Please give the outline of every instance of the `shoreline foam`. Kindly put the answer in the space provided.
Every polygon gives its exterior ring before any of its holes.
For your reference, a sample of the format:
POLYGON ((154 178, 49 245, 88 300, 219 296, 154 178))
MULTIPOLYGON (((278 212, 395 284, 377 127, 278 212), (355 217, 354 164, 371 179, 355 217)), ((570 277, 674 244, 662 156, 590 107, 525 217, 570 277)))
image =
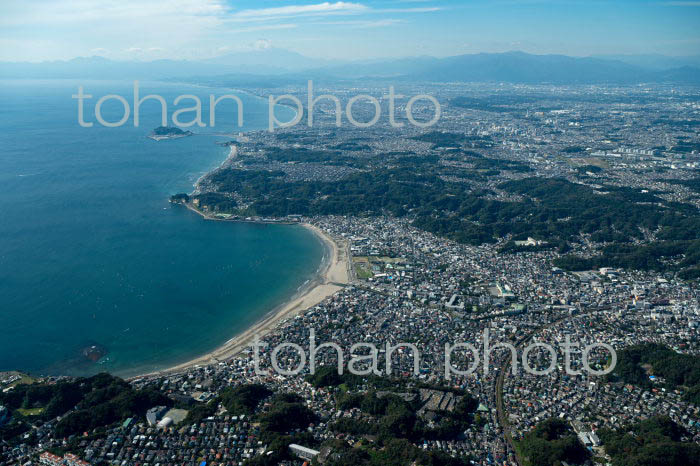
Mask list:
MULTIPOLYGON (((244 331, 236 335, 210 352, 196 358, 163 369, 129 377, 130 380, 148 377, 153 377, 180 372, 198 366, 203 366, 220 363, 237 355, 249 348, 256 335, 261 338, 274 329, 282 322, 307 310, 334 294, 350 281, 349 264, 349 248, 347 244, 340 244, 316 226, 308 223, 296 223, 312 232, 325 245, 324 257, 314 277, 306 282, 287 300, 266 313, 261 319, 244 331)), ((195 193, 199 191, 200 182, 212 172, 226 166, 238 156, 238 146, 231 143, 226 159, 217 167, 201 176, 194 184, 195 193)), ((260 223, 269 223, 256 220, 224 219, 213 217, 185 202, 186 207, 206 220, 219 221, 236 221, 260 223)), ((274 222, 283 224, 288 222, 274 222)))
MULTIPOLYGON (((265 314, 263 318, 241 333, 236 335, 212 351, 196 358, 164 369, 130 377, 131 380, 147 377, 155 377, 184 371, 197 366, 203 366, 220 363, 237 355, 249 348, 256 335, 261 338, 274 329, 282 322, 303 312, 318 304, 341 289, 349 282, 349 251, 346 245, 341 245, 318 227, 308 223, 298 223, 310 231, 321 240, 325 248, 324 257, 314 278, 308 281, 289 299, 265 314)), ((189 205, 190 210, 197 213, 207 220, 224 221, 238 221, 213 218, 189 205)))

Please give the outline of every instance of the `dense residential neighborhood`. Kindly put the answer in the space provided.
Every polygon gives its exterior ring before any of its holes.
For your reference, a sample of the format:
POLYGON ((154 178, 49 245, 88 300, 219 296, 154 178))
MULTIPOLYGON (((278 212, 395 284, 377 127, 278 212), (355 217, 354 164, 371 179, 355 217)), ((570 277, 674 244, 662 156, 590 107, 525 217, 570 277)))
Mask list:
MULTIPOLYGON (((404 94, 431 94, 444 104, 440 124, 427 129, 381 125, 359 131, 351 126, 336 127, 332 101, 317 103, 314 128, 304 126, 231 136, 236 149, 224 165, 198 181, 195 192, 173 197, 174 209, 184 204, 211 219, 311 224, 327 234, 347 262, 348 280, 337 291, 309 309, 289 316, 259 339, 266 345, 249 346, 234 356, 183 369, 143 375, 128 381, 135 393, 153 389, 168 399, 144 412, 82 432, 61 436, 55 430, 69 412, 32 423, 32 414, 14 416, 32 427, 0 440, 0 461, 6 464, 97 465, 369 464, 396 448, 412 458, 403 464, 541 465, 528 445, 548 421, 572 438, 586 464, 621 464, 604 440, 632 425, 663 415, 680 432, 674 440, 696 450, 700 442, 700 400, 691 382, 676 383, 651 364, 623 361, 641 372, 645 384, 633 383, 611 368, 611 353, 599 343, 613 347, 620 363, 625 348, 652 343, 682 355, 700 357, 700 301, 698 245, 700 142, 697 131, 700 109, 696 92, 679 86, 407 85, 404 94), (599 222, 576 208, 577 200, 601 199, 610 216, 599 222), (314 360, 325 376, 310 374, 309 348, 312 332, 316 343, 337 343, 339 350, 325 348, 314 360), (348 375, 349 360, 362 356, 364 375, 348 375), (250 405, 240 401, 250 386, 266 391, 250 405), (272 365, 273 347, 283 369, 303 368, 298 375, 283 375, 272 365), (521 215, 503 220, 497 213, 515 205, 521 215), (352 345, 376 346, 377 365, 369 364, 372 354, 352 345), (526 180, 534 178, 553 191, 530 189, 526 180), (467 351, 460 343, 471 343, 477 352, 467 351), (335 193, 333 186, 358 188, 335 193), (392 175, 375 181, 376 172, 392 175), (652 216, 649 224, 631 224, 652 216)), ((21 375, 8 373, 2 377, 0 404, 22 385, 21 375)), ((291 93, 303 100, 305 89, 249 89, 260 95, 291 93)), ((55 386, 70 378, 34 375, 33 383, 55 386)), ((429 120, 434 110, 429 103, 413 107, 417 119, 429 120)), ((371 119, 374 107, 357 104, 356 120, 371 119)), ((345 100, 341 89, 320 87, 317 94, 332 93, 345 100)), ((361 91, 379 97, 385 90, 377 84, 361 91)), ((8 410, 0 406, 0 425, 11 422, 8 410)), ((397 102, 397 116, 404 113, 406 100, 397 102)))

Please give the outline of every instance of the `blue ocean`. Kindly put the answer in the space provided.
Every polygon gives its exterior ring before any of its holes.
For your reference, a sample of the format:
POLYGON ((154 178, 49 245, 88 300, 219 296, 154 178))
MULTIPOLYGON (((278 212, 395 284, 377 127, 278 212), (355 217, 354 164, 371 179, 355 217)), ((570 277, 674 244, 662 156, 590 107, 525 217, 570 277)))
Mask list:
MULTIPOLYGON (((50 80, 45 81, 0 81, 0 314, 0 370, 21 370, 36 374, 82 375, 103 371, 128 376, 168 367, 209 352, 252 324, 289 297, 316 272, 323 255, 323 244, 311 233, 299 226, 206 221, 183 207, 168 204, 169 195, 191 191, 194 181, 227 158, 228 149, 215 143, 232 139, 219 134, 267 128, 267 101, 237 92, 244 104, 244 127, 237 128, 234 103, 217 105, 216 129, 192 127, 195 136, 156 142, 146 137, 160 122, 160 104, 150 100, 141 105, 139 128, 130 119, 122 127, 110 128, 97 124, 93 109, 99 96, 121 94, 131 103, 133 82, 50 80), (78 125, 76 93, 80 84, 93 98, 85 101, 85 120, 95 122, 90 129, 78 125), (93 344, 107 353, 97 362, 90 361, 82 352, 93 344)), ((175 96, 183 94, 201 95, 206 123, 210 93, 218 96, 235 91, 172 83, 140 82, 140 94, 159 93, 173 110, 191 106, 191 100, 172 107, 175 96)), ((112 98, 101 107, 105 121, 118 121, 124 112, 120 103, 112 98)), ((280 107, 275 112, 281 121, 294 117, 291 108, 280 107)), ((183 114, 180 121, 188 121, 193 115, 183 114)))

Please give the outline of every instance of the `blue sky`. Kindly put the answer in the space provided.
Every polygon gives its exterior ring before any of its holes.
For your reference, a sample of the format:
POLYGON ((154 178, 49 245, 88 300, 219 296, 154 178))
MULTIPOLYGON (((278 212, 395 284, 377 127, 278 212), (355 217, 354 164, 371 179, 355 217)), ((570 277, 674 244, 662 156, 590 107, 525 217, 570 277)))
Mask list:
POLYGON ((206 58, 231 52, 275 47, 293 50, 309 56, 333 59, 360 59, 425 55, 444 56, 466 53, 520 50, 537 54, 554 53, 581 56, 604 54, 637 54, 700 55, 700 1, 504 0, 382 0, 378 1, 228 0, 3 0, 0 11, 0 61, 37 61, 99 55, 115 59, 206 58))

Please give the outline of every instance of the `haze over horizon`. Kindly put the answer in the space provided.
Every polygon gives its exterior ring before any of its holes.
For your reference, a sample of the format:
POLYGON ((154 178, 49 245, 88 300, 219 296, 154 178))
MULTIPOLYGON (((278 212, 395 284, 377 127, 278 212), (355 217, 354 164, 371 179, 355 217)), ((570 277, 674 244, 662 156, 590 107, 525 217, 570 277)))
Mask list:
POLYGON ((156 0, 144 3, 133 0, 93 2, 36 0, 29 8, 26 2, 11 0, 4 5, 4 14, 0 22, 0 61, 48 61, 95 55, 117 60, 205 59, 238 52, 273 49, 286 49, 314 58, 333 60, 359 60, 430 55, 440 57, 482 52, 491 53, 519 50, 535 54, 559 54, 576 56, 660 54, 670 56, 697 55, 700 48, 700 35, 697 27, 700 16, 700 1, 615 2, 591 1, 461 1, 446 0, 306 1, 156 0))

